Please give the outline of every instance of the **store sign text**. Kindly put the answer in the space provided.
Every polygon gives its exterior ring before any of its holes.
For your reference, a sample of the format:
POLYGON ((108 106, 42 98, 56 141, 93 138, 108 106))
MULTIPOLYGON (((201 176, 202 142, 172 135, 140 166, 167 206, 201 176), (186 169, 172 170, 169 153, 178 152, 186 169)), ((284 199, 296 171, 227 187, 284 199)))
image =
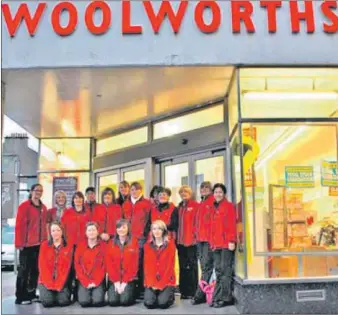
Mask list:
MULTIPOLYGON (((288 6, 291 33, 301 33, 302 23, 305 23, 305 31, 312 34, 318 29, 330 34, 338 33, 338 1, 324 0, 320 6, 320 12, 315 12, 314 1, 275 1, 271 0, 259 1, 259 6, 254 6, 253 1, 246 1, 232 0, 231 5, 231 21, 224 21, 222 12, 225 1, 198 1, 194 9, 194 23, 199 31, 208 34, 215 33, 225 23, 231 23, 232 33, 239 33, 243 32, 252 33, 256 32, 253 16, 256 10, 264 10, 266 14, 266 26, 269 33, 278 33, 277 12, 283 6, 288 6), (314 17, 321 14, 325 21, 318 23, 314 17), (206 20, 204 14, 208 9, 211 13, 211 20, 206 20), (301 2, 304 7, 299 7, 301 2)), ((86 7, 84 16, 80 17, 75 2, 67 1, 59 1, 50 11, 51 26, 56 34, 63 36, 69 36, 75 32, 78 24, 79 18, 84 19, 86 27, 91 34, 102 35, 108 32, 113 22, 113 13, 108 2, 104 1, 92 1, 86 7), (101 14, 100 22, 95 24, 94 15, 98 10, 101 14), (61 16, 66 13, 68 17, 66 24, 61 23, 61 16)), ((38 2, 34 9, 29 9, 27 3, 20 3, 17 10, 13 10, 10 4, 2 3, 2 14, 10 36, 14 38, 23 21, 29 35, 33 36, 37 34, 39 24, 44 15, 46 10, 50 3, 46 2, 38 2)), ((143 10, 147 17, 154 33, 158 34, 165 19, 169 20, 173 33, 178 34, 181 30, 181 25, 186 15, 187 9, 191 2, 187 1, 180 1, 178 8, 174 9, 170 1, 162 1, 158 10, 154 8, 152 1, 142 1, 143 10)), ((146 29, 145 25, 133 23, 133 2, 124 0, 121 4, 121 12, 116 14, 122 14, 121 34, 142 34, 146 29)))

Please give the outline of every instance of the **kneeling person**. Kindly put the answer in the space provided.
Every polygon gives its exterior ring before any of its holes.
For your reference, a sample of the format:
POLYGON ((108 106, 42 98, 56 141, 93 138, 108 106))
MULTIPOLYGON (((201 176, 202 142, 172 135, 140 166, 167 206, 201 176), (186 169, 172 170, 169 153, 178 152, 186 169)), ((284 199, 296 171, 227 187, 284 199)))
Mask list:
POLYGON ((139 255, 139 249, 137 239, 130 236, 130 226, 128 220, 120 219, 116 225, 116 233, 114 238, 108 242, 105 262, 109 280, 108 287, 108 302, 110 306, 128 306, 135 303, 135 291, 136 285, 135 280, 137 279, 139 255))
POLYGON ((99 237, 98 225, 93 222, 88 222, 86 228, 87 241, 78 245, 75 254, 75 262, 74 260, 76 276, 79 281, 78 296, 78 301, 82 307, 95 306, 103 306, 106 288, 105 280, 105 242, 101 241, 99 237))
POLYGON ((160 308, 165 309, 170 307, 174 302, 174 289, 176 284, 175 271, 174 272, 176 247, 173 240, 169 239, 167 227, 163 221, 157 220, 151 224, 151 238, 150 242, 146 243, 144 249, 144 284, 145 288, 144 305, 148 308, 160 308))
POLYGON ((39 289, 41 302, 44 307, 61 306, 67 306, 71 303, 70 299, 69 276, 72 263, 73 251, 73 246, 67 244, 63 235, 63 228, 59 222, 53 222, 50 226, 49 234, 51 235, 51 239, 42 243, 39 255, 39 289))

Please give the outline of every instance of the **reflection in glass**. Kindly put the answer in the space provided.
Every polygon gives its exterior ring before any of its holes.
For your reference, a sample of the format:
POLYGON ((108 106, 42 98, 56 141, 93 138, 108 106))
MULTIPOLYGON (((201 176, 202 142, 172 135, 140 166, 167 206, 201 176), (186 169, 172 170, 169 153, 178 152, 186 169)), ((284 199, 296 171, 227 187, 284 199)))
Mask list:
POLYGON ((196 200, 200 200, 200 184, 204 181, 210 181, 213 185, 216 183, 224 183, 224 156, 218 156, 210 158, 198 160, 195 163, 195 167, 196 189, 196 200))
POLYGON ((180 163, 182 164, 177 164, 173 165, 165 166, 165 173, 164 171, 165 178, 165 187, 169 187, 172 191, 172 195, 171 200, 175 205, 178 205, 181 200, 180 196, 179 195, 179 190, 182 185, 188 185, 189 181, 188 177, 189 175, 189 170, 188 163, 180 163))
POLYGON ((116 199, 118 195, 118 175, 116 174, 112 174, 110 175, 105 175, 99 176, 99 196, 97 196, 97 198, 100 202, 104 202, 101 200, 101 196, 104 189, 108 187, 112 189, 113 189, 116 199))

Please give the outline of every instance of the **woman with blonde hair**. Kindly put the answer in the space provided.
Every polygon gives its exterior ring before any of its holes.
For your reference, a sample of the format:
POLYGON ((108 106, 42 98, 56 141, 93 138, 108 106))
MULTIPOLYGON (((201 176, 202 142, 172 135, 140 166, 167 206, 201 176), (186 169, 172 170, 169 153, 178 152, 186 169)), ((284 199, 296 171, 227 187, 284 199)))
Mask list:
POLYGON ((50 237, 50 225, 51 223, 56 221, 61 222, 61 218, 63 214, 67 207, 67 196, 65 192, 61 190, 57 190, 54 195, 54 199, 55 207, 48 209, 47 214, 47 233, 49 239, 50 237))
POLYGON ((180 188, 179 193, 182 200, 178 207, 178 220, 177 245, 180 271, 179 282, 179 286, 181 295, 181 299, 192 299, 197 289, 198 283, 198 264, 196 240, 196 229, 195 225, 196 221, 196 216, 199 205, 196 201, 193 200, 193 192, 190 186, 185 185, 180 188))
POLYGON ((174 302, 174 289, 176 285, 175 270, 174 272, 176 247, 174 241, 168 237, 168 231, 166 225, 163 221, 157 220, 151 224, 151 240, 144 245, 144 283, 145 289, 144 300, 144 304, 148 309, 158 308, 165 309, 170 307, 174 302))

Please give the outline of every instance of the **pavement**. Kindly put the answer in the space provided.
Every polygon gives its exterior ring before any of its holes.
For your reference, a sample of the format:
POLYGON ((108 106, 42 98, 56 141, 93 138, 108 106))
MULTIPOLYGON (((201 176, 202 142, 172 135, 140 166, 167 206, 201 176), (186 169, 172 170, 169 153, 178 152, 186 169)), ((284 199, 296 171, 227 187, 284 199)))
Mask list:
POLYGON ((141 301, 130 307, 110 307, 108 306, 100 308, 81 308, 79 304, 76 303, 67 307, 62 308, 58 307, 46 309, 39 303, 34 303, 30 305, 14 305, 15 297, 14 295, 15 291, 15 283, 16 277, 13 271, 2 271, 2 310, 1 314, 94 314, 92 313, 99 314, 239 314, 236 308, 232 306, 218 309, 212 308, 205 304, 196 306, 191 306, 190 301, 184 300, 181 301, 179 295, 176 295, 176 303, 170 308, 166 310, 147 310, 141 301))

